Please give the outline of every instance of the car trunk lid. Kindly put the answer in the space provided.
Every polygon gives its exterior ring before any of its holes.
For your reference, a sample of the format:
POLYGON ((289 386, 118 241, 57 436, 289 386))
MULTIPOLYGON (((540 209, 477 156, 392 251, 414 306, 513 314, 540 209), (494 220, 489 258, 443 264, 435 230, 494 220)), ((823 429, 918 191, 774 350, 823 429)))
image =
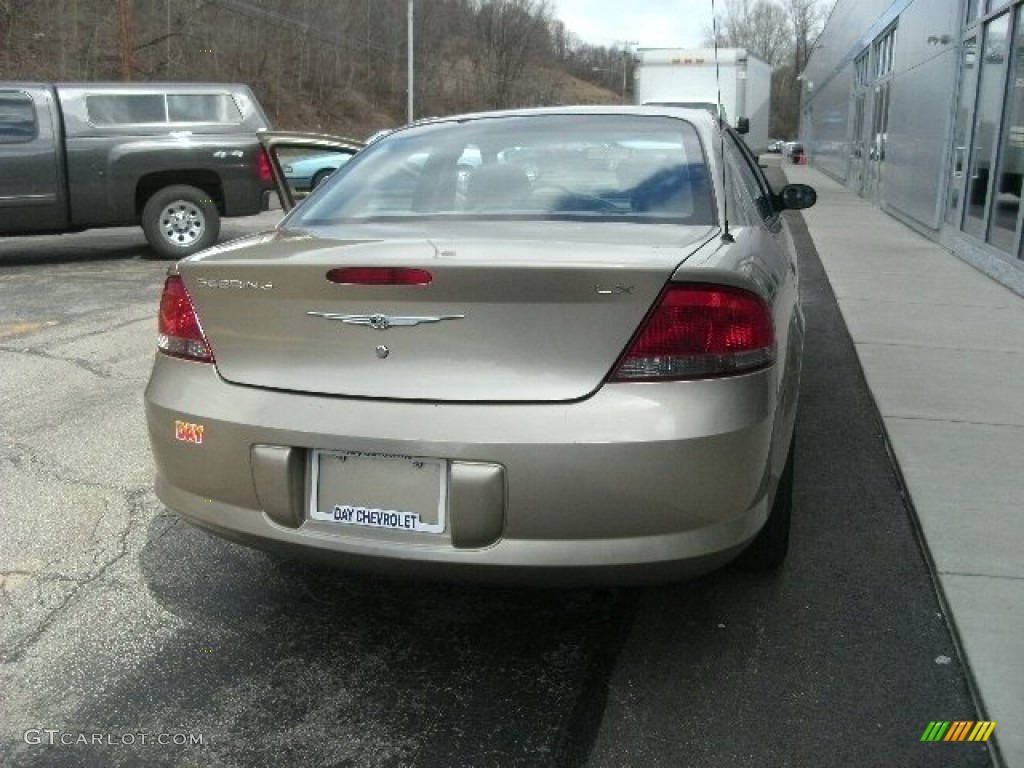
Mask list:
POLYGON ((659 247, 588 242, 569 236, 562 240, 414 237, 393 239, 339 240, 283 235, 255 250, 228 247, 180 264, 180 270, 214 354, 220 376, 237 384, 324 395, 440 401, 561 401, 582 398, 599 387, 678 265, 708 234, 708 228, 674 229, 671 246, 659 247), (383 267, 405 272, 381 273, 383 267), (412 284, 388 284, 395 279, 412 284))

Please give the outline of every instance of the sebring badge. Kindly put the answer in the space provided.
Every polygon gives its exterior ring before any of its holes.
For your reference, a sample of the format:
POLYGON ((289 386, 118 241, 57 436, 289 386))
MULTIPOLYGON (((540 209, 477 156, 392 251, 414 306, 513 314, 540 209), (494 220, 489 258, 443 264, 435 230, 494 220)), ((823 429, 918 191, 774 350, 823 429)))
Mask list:
POLYGON ((351 315, 308 311, 306 315, 332 320, 336 320, 347 324, 365 326, 378 330, 386 330, 393 327, 409 327, 429 323, 435 323, 445 320, 463 319, 466 315, 408 316, 393 316, 381 314, 363 315, 351 315))

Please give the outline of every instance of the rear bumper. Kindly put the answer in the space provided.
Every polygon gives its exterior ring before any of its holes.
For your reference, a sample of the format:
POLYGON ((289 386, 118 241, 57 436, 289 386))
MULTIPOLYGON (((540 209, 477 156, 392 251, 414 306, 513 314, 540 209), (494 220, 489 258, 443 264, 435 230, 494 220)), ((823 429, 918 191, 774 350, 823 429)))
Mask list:
POLYGON ((157 470, 156 489, 161 500, 185 519, 218 534, 251 545, 382 572, 492 581, 564 584, 648 582, 694 575, 726 563, 758 532, 766 517, 789 442, 789 429, 777 429, 773 371, 714 381, 608 385, 583 402, 544 404, 436 404, 359 400, 267 391, 224 383, 212 367, 158 356, 146 395, 146 412, 157 470), (442 534, 352 528, 308 520, 309 456, 316 449, 444 458, 449 464, 448 525, 442 534), (176 422, 202 426, 202 443, 177 439, 176 422))
MULTIPOLYGON (((267 210, 269 195, 273 190, 254 179, 224 178, 224 215, 228 217, 236 217, 254 215, 267 210)), ((253 168, 244 167, 241 172, 247 177, 256 173, 253 168)))

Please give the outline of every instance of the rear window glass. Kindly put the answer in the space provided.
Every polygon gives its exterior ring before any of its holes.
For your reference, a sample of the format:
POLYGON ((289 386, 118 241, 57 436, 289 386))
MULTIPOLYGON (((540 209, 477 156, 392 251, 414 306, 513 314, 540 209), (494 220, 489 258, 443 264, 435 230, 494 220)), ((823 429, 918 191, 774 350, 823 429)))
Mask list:
POLYGON ((666 221, 707 225, 713 221, 709 182, 699 138, 691 123, 661 116, 593 114, 513 116, 423 125, 379 140, 354 158, 326 190, 296 211, 293 220, 304 226, 330 225, 347 221, 417 217, 631 220, 641 222, 666 221))
POLYGON ((237 123, 241 121, 241 115, 236 104, 229 94, 96 94, 85 97, 90 122, 97 125, 215 122, 237 123))
POLYGON ((0 143, 19 143, 31 141, 37 136, 37 130, 35 112, 31 98, 23 92, 0 92, 0 143))
POLYGON ((238 107, 230 96, 226 94, 167 94, 168 117, 171 122, 240 122, 241 116, 238 107))

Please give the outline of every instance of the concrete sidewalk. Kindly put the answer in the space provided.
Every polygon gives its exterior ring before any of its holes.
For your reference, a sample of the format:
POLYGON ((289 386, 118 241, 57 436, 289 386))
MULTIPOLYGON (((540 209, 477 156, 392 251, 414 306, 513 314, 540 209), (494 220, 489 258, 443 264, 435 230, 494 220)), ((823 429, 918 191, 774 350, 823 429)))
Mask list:
MULTIPOLYGON (((818 204, 803 214, 845 320, 912 501, 940 589, 974 683, 983 718, 999 721, 994 733, 1007 767, 1024 767, 1024 396, 1024 300, 824 175, 810 167, 787 164, 782 168, 790 181, 811 184, 819 192, 818 204)), ((935 719, 966 719, 973 713, 935 712, 935 719)))

